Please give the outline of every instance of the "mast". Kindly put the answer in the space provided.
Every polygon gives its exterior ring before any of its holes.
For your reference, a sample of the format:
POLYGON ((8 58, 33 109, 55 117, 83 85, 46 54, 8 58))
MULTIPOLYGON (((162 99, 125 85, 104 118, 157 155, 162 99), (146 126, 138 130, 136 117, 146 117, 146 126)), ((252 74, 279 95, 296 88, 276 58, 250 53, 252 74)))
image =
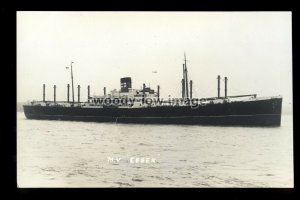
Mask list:
POLYGON ((72 87, 72 95, 73 105, 74 103, 74 89, 73 80, 73 76, 72 63, 73 63, 75 62, 71 62, 71 73, 72 87))
POLYGON ((54 85, 53 89, 54 87, 54 104, 56 101, 56 85, 54 85))
POLYGON ((43 102, 45 102, 45 87, 46 87, 44 83, 43 85, 43 102))
POLYGON ((182 86, 182 97, 184 100, 185 96, 185 68, 183 63, 183 73, 182 86))
POLYGON ((78 85, 77 89, 78 87, 78 103, 80 103, 80 85, 78 85))
POLYGON ((192 86, 193 82, 194 81, 190 80, 190 99, 192 99, 192 86))
POLYGON ((185 79, 182 79, 181 83, 182 81, 182 97, 184 100, 185 96, 185 79))
POLYGON ((220 98, 220 80, 221 78, 219 74, 217 77, 218 81, 218 85, 217 89, 218 93, 218 98, 220 98))
POLYGON ((228 79, 229 78, 225 77, 225 98, 227 98, 227 83, 228 79))
POLYGON ((189 98, 189 90, 188 86, 189 88, 188 81, 188 74, 186 62, 186 54, 184 53, 185 68, 185 76, 186 86, 185 84, 186 90, 185 88, 186 93, 186 97, 189 98))
POLYGON ((69 104, 69 92, 70 86, 71 85, 67 84, 67 101, 69 104))

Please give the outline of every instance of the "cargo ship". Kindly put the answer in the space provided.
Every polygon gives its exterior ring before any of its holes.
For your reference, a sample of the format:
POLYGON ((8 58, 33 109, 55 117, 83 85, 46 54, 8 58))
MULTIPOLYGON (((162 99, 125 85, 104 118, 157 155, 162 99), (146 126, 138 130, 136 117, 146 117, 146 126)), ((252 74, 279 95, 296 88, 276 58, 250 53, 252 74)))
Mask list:
POLYGON ((56 101, 56 87, 54 84, 54 97, 53 101, 45 101, 45 83, 43 86, 43 101, 31 101, 23 106, 26 119, 50 120, 63 120, 95 122, 131 123, 154 124, 175 124, 198 125, 227 126, 269 126, 274 127, 281 125, 282 96, 266 97, 257 97, 257 94, 252 94, 232 96, 227 96, 227 77, 224 78, 225 86, 225 95, 221 98, 220 91, 220 75, 217 76, 217 93, 216 97, 202 98, 193 98, 193 81, 188 79, 188 73, 186 61, 186 57, 184 54, 183 75, 181 82, 182 93, 180 98, 164 98, 160 97, 160 86, 158 85, 156 91, 145 85, 140 89, 133 89, 131 77, 125 77, 120 79, 120 90, 113 90, 109 93, 106 93, 106 87, 103 88, 103 95, 98 95, 90 96, 90 85, 88 89, 87 101, 80 101, 80 85, 78 85, 78 101, 74 99, 73 71, 71 63, 72 100, 70 100, 70 84, 67 85, 67 101, 56 101))

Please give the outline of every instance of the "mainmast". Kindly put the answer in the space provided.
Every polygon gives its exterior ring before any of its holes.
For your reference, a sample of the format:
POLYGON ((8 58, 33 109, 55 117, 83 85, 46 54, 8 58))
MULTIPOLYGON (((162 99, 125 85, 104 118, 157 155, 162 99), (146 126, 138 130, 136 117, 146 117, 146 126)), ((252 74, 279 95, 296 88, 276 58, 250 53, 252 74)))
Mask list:
POLYGON ((181 82, 182 82, 182 97, 183 99, 188 98, 189 98, 189 94, 191 99, 192 97, 192 80, 190 81, 190 85, 189 85, 188 76, 187 66, 186 61, 187 61, 186 59, 186 55, 184 52, 184 56, 183 73, 183 78, 181 82), (190 86, 190 94, 189 91, 189 87, 190 86))
POLYGON ((185 85, 185 89, 186 95, 185 95, 187 99, 189 96, 189 89, 188 78, 188 74, 186 62, 186 54, 184 53, 185 68, 185 80, 186 84, 185 85))
POLYGON ((184 100, 185 96, 185 67, 183 63, 183 72, 182 85, 182 97, 184 100))

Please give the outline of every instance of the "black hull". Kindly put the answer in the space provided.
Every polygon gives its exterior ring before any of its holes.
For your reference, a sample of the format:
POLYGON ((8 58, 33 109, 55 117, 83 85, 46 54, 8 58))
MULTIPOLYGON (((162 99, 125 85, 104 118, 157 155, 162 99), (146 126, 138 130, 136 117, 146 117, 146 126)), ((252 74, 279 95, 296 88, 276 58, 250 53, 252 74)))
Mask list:
POLYGON ((176 107, 166 106, 146 108, 94 108, 72 107, 61 107, 39 106, 24 105, 24 110, 25 116, 29 119, 63 120, 79 121, 98 122, 136 123, 151 124, 177 124, 200 125, 235 126, 280 126, 281 122, 281 114, 282 98, 273 98, 273 99, 226 103, 218 104, 211 104, 194 108, 187 106, 176 107))

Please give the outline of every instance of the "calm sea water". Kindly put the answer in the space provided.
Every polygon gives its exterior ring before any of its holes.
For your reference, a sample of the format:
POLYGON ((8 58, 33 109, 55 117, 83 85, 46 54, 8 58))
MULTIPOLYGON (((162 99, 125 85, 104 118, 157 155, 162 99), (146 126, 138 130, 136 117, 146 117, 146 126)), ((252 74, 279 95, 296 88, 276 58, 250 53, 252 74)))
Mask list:
POLYGON ((178 125, 136 125, 105 123, 72 122, 64 121, 32 120, 26 119, 23 112, 18 112, 17 117, 17 175, 19 187, 293 187, 294 183, 293 176, 293 120, 292 115, 282 115, 282 127, 272 128, 225 127, 178 125), (137 162, 136 158, 144 159, 144 163, 137 162), (113 162, 107 158, 114 158, 113 162), (146 158, 150 159, 146 164, 146 158), (115 159, 121 159, 118 163, 115 159))

